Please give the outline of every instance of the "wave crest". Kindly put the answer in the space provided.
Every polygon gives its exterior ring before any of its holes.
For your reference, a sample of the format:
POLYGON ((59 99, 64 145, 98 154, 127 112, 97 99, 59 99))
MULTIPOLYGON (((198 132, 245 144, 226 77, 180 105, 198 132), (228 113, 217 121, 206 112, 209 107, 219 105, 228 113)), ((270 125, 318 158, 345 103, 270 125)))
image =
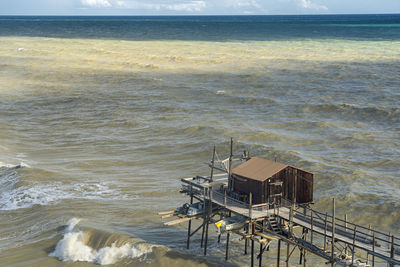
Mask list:
POLYGON ((148 244, 134 244, 126 243, 123 245, 118 247, 115 242, 108 246, 103 247, 97 250, 84 243, 88 238, 89 233, 79 230, 77 226, 81 219, 73 218, 68 222, 63 238, 57 243, 55 250, 48 255, 57 258, 63 261, 84 261, 104 265, 113 264, 124 258, 138 258, 152 251, 153 246, 148 244))

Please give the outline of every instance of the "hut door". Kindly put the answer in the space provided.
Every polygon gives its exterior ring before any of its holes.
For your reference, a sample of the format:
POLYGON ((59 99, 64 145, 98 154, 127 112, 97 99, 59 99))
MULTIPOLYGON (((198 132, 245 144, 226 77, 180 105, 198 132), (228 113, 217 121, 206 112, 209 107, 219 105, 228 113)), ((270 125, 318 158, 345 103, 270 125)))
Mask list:
POLYGON ((282 194, 282 181, 272 181, 268 180, 268 201, 270 204, 271 209, 274 205, 275 204, 280 206, 282 194))

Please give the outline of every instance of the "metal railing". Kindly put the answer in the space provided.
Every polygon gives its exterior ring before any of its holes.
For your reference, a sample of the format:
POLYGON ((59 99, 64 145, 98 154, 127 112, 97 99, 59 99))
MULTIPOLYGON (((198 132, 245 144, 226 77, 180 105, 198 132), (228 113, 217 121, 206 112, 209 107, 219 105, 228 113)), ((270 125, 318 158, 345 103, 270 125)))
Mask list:
POLYGON ((311 236, 314 234, 321 234, 324 238, 324 250, 326 247, 326 238, 332 238, 333 234, 336 240, 340 236, 347 239, 341 241, 347 241, 346 243, 350 244, 350 248, 354 249, 356 247, 366 250, 369 254, 377 256, 393 263, 396 261, 398 265, 400 261, 400 239, 391 234, 376 230, 370 227, 366 227, 347 221, 347 216, 343 219, 330 215, 327 213, 322 213, 304 205, 295 203, 289 200, 282 198, 280 207, 293 207, 293 217, 303 222, 308 224, 311 231, 311 236))
POLYGON ((400 264, 400 239, 391 234, 376 230, 370 227, 366 227, 347 221, 347 215, 344 219, 314 210, 307 206, 293 202, 284 198, 280 198, 279 203, 265 203, 254 205, 241 201, 230 196, 224 191, 210 187, 203 187, 203 191, 190 185, 182 185, 182 189, 189 193, 214 202, 229 209, 233 210, 251 218, 263 216, 274 215, 279 216, 281 208, 286 208, 292 211, 289 217, 299 220, 311 230, 311 245, 313 245, 313 235, 318 234, 324 238, 324 251, 327 247, 327 239, 331 239, 334 234, 335 240, 339 237, 339 241, 346 242, 352 251, 357 247, 366 250, 369 254, 386 260, 391 264, 400 264), (256 212, 260 212, 263 214, 255 214, 256 212))

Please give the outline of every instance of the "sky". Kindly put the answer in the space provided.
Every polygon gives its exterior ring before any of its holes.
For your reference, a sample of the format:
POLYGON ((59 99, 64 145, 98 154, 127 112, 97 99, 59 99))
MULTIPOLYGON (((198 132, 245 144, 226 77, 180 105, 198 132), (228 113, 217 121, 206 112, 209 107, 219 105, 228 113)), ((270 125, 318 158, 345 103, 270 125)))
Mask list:
POLYGON ((0 0, 0 15, 253 15, 305 14, 365 14, 400 13, 400 0, 0 0))

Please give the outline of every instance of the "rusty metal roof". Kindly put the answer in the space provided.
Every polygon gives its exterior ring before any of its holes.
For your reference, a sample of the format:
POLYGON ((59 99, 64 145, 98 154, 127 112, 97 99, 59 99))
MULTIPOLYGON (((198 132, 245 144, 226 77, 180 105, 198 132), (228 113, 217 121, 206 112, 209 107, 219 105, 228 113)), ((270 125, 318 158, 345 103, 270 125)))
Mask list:
POLYGON ((232 172, 233 174, 259 181, 263 181, 267 179, 289 166, 284 164, 268 160, 262 158, 252 157, 251 159, 233 169, 232 172))

